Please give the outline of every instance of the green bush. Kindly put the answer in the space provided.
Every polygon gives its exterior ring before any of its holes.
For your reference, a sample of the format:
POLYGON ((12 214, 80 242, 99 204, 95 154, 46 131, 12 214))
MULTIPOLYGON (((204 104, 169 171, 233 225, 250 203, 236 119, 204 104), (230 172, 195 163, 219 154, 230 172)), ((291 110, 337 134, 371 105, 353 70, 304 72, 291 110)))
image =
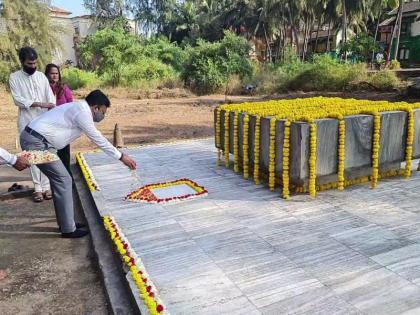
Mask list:
POLYGON ((341 64, 336 60, 327 55, 314 56, 312 63, 306 64, 302 72, 299 74, 289 82, 288 87, 293 90, 314 91, 340 91, 349 87, 351 82, 364 80, 366 77, 366 71, 363 64, 357 64, 353 65, 349 64, 341 64))
POLYGON ((0 61, 0 84, 2 84, 7 85, 9 78, 9 77, 11 73, 11 69, 8 63, 4 61, 0 61))
POLYGON ((388 70, 382 70, 378 72, 377 72, 369 77, 368 82, 373 85, 376 89, 384 91, 388 91, 399 88, 402 84, 400 80, 395 73, 395 72, 388 70))
POLYGON ((401 65, 399 61, 394 59, 392 61, 391 59, 390 65, 390 69, 392 70, 396 70, 401 69, 401 65))
POLYGON ((166 37, 160 37, 162 38, 153 39, 144 42, 143 51, 144 56, 151 58, 157 58, 165 64, 172 66, 177 72, 181 72, 187 57, 187 52, 176 44, 170 42, 166 37))
POLYGON ((72 67, 70 68, 66 68, 62 70, 62 76, 63 80, 71 89, 75 90, 81 88, 90 88, 97 87, 101 85, 101 81, 98 77, 94 72, 89 72, 76 68, 72 67))
POLYGON ((230 32, 226 32, 224 37, 221 41, 212 43, 202 40, 198 40, 197 46, 187 48, 188 56, 183 71, 182 76, 187 86, 199 94, 212 93, 226 89, 226 85, 230 77, 237 74, 241 79, 252 76, 253 71, 253 67, 249 57, 250 46, 248 42, 245 38, 237 36, 230 32))
POLYGON ((155 87, 160 85, 160 84, 164 85, 166 81, 172 81, 176 79, 176 73, 172 67, 161 62, 160 60, 151 58, 143 57, 137 63, 129 65, 124 66, 122 73, 121 80, 121 84, 126 87, 135 87, 146 86, 155 87))

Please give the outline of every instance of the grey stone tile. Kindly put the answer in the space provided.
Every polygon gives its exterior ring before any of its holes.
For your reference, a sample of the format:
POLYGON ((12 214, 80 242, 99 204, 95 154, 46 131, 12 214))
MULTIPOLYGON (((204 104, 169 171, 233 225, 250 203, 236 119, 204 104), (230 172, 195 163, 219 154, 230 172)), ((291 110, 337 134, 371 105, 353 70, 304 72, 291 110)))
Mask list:
POLYGON ((401 314, 408 311, 412 311, 418 309, 420 305, 420 299, 418 298, 420 293, 420 288, 385 268, 375 270, 371 271, 342 283, 339 285, 332 286, 332 290, 340 297, 353 305, 366 314, 401 314))
POLYGON ((280 301, 262 308, 262 313, 265 315, 277 315, 281 314, 296 315, 323 315, 327 314, 336 315, 362 315, 362 312, 350 304, 339 298, 330 290, 325 287, 320 287, 280 301))
POLYGON ((412 241, 402 238, 400 238, 388 229, 372 224, 372 225, 361 227, 351 229, 341 233, 333 234, 333 237, 342 243, 367 256, 372 256, 395 249, 409 245, 413 243, 412 241))
POLYGON ((384 266, 388 269, 394 272, 400 276, 420 286, 420 244, 414 244, 378 255, 370 257, 371 259, 384 266))

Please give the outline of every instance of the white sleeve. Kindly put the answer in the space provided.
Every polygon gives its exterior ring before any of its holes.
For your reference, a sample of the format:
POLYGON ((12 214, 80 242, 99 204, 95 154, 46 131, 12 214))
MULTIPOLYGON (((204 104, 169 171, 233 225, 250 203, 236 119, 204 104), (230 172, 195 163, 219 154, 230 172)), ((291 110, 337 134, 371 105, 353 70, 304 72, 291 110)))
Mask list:
POLYGON ((1 148, 0 149, 0 165, 4 164, 8 164, 13 165, 16 163, 17 158, 15 155, 11 154, 7 151, 1 148))
POLYGON ((10 77, 9 82, 10 89, 15 105, 22 108, 30 108, 34 102, 34 100, 30 100, 25 98, 21 96, 20 90, 16 79, 10 77))
POLYGON ((92 117, 88 113, 84 112, 80 112, 75 118, 75 120, 79 128, 86 134, 89 139, 106 153, 116 159, 121 159, 122 153, 117 150, 97 129, 94 124, 92 117))

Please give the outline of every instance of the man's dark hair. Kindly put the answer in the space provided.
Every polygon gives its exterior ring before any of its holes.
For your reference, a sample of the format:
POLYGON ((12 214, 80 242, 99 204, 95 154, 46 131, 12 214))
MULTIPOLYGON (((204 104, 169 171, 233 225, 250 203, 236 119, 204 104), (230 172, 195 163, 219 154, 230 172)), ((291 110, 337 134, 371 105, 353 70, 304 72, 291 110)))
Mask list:
POLYGON ((90 92, 86 98, 85 99, 89 106, 98 106, 105 105, 106 107, 110 107, 110 101, 108 98, 102 91, 98 90, 93 90, 95 91, 90 92))
POLYGON ((21 62, 22 63, 26 61, 27 60, 33 61, 37 59, 38 59, 38 55, 36 51, 31 47, 22 47, 19 51, 19 59, 21 62))

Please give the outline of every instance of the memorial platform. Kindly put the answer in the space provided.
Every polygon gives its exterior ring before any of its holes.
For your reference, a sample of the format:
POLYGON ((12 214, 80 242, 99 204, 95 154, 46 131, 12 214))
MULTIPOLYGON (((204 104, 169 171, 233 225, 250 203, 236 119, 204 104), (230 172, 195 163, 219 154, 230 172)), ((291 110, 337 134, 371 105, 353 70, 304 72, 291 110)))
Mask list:
MULTIPOLYGON (((84 154, 84 158, 94 177, 98 189, 91 192, 100 215, 112 217, 144 265, 167 311, 173 314, 420 314, 420 173, 414 172, 411 178, 383 179, 374 191, 369 184, 350 186, 345 191, 331 190, 320 192, 315 200, 306 194, 300 194, 287 201, 283 199, 280 186, 273 193, 263 185, 259 186, 226 168, 216 166, 217 156, 213 138, 172 144, 153 145, 126 150, 138 163, 137 178, 119 162, 102 153, 84 154), (208 189, 208 195, 197 199, 165 204, 149 204, 129 202, 123 199, 127 194, 143 185, 176 180, 181 178, 187 178, 208 189)), ((141 299, 130 273, 126 273, 142 314, 148 314, 147 308, 141 299)))

